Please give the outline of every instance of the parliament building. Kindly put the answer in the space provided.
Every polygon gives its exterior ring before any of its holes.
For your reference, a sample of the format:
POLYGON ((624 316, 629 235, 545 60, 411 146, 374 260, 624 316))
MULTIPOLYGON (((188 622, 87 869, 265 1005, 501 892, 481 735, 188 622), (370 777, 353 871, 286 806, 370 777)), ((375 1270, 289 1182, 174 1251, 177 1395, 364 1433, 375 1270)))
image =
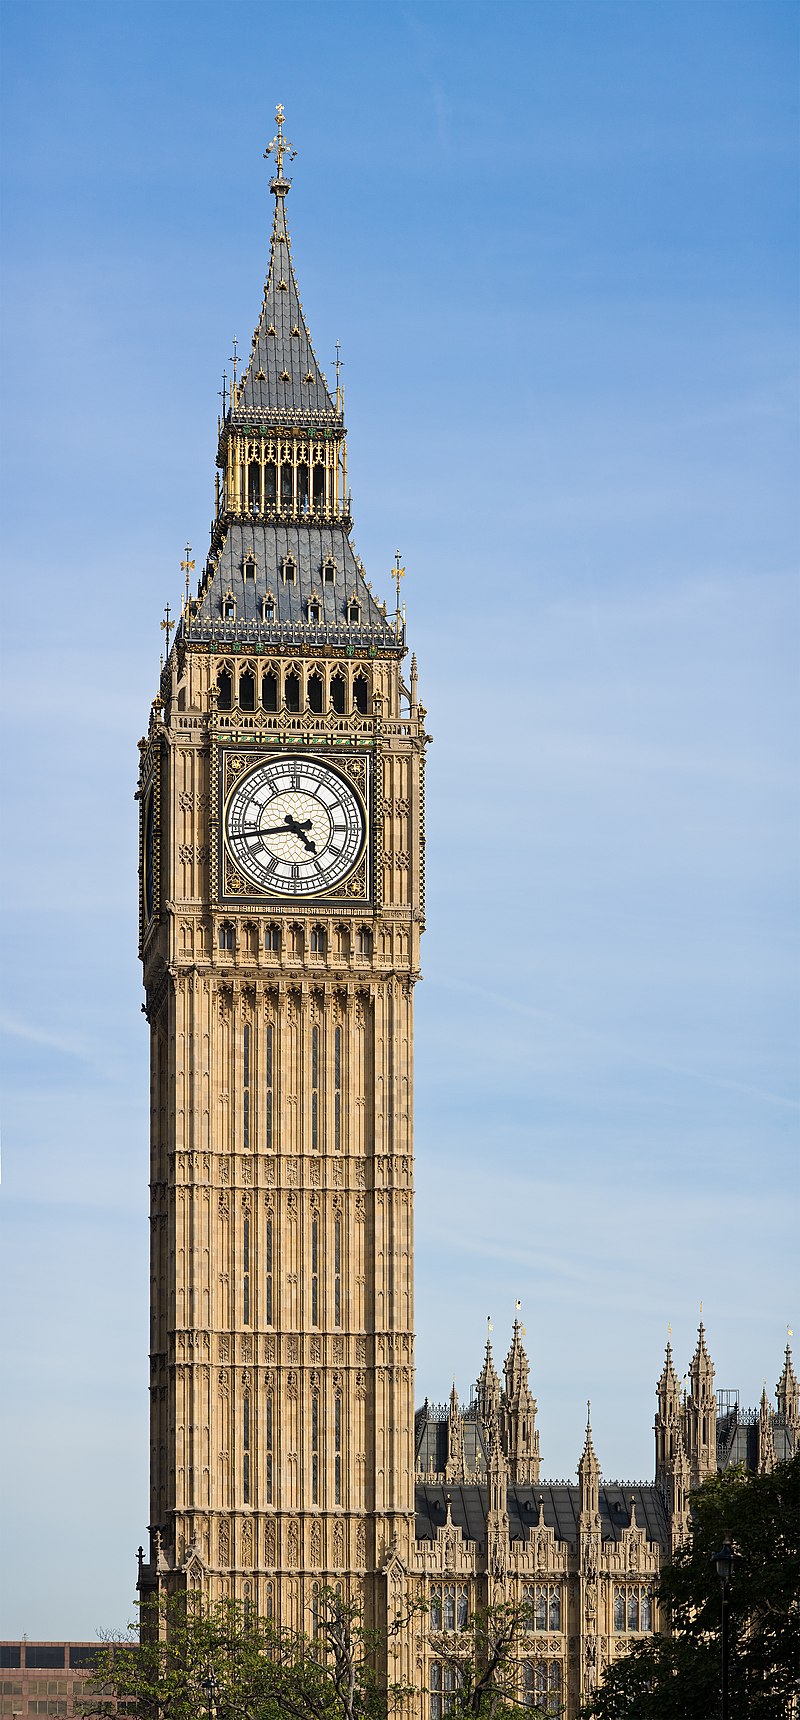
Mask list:
POLYGON ((734 1394, 717 1394, 702 1324, 683 1391, 669 1349, 657 1389, 655 1481, 650 1485, 604 1482, 588 1421, 575 1484, 543 1480, 536 1407, 519 1323, 499 1373, 488 1341, 471 1403, 415 1408, 413 1274, 413 1007, 425 913, 424 837, 426 720, 399 594, 390 606, 375 594, 354 548, 342 387, 329 388, 314 351, 295 279, 287 220, 286 142, 279 108, 271 189, 275 205, 267 277, 250 352, 232 374, 219 423, 215 520, 197 581, 187 549, 185 599, 140 747, 140 945, 151 1047, 151 1479, 149 1552, 139 1558, 141 1595, 198 1590, 313 1635, 324 1588, 337 1587, 379 1633, 401 1613, 410 1622, 385 1640, 385 1673, 410 1688, 408 1720, 437 1720, 449 1711, 460 1636, 475 1610, 506 1600, 526 1607, 518 1648, 520 1704, 572 1718, 609 1661, 658 1624, 654 1583, 661 1561, 686 1534, 691 1487, 729 1461, 767 1468, 796 1448, 800 1426, 799 1390, 788 1347, 774 1405, 742 1413, 734 1394))

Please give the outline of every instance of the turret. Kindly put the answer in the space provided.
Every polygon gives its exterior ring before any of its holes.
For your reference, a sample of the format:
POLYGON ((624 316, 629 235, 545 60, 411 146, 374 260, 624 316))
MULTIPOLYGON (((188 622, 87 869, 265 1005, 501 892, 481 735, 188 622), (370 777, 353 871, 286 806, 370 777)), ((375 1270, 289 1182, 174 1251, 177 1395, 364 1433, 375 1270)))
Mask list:
POLYGON ((672 1555, 685 1540, 688 1533, 689 1517, 690 1469, 679 1425, 674 1454, 663 1483, 669 1517, 670 1533, 670 1550, 672 1555))
POLYGON ((502 1445, 498 1423, 494 1418, 488 1426, 489 1460, 488 1466, 489 1500, 487 1518, 487 1553, 490 1572, 498 1579, 504 1575, 507 1567, 509 1550, 509 1523, 507 1505, 507 1497, 509 1477, 508 1467, 502 1445))
MULTIPOLYGON (((487 1430, 493 1419, 499 1414, 501 1396, 501 1386, 493 1361, 491 1341, 487 1331, 487 1338, 483 1365, 477 1381, 476 1390, 478 1412, 480 1419, 487 1430)), ((488 1322, 489 1332, 492 1322, 488 1322)))
POLYGON ((590 1418, 590 1404, 587 1404, 587 1421, 584 1447, 578 1467, 578 1478, 581 1502, 580 1509, 581 1526, 593 1527, 599 1522, 599 1489, 600 1467, 593 1447, 590 1418))
POLYGON ((657 1412, 654 1425, 655 1437, 655 1476, 657 1484, 664 1488, 681 1438, 681 1403, 680 1384, 673 1363, 671 1345, 667 1343, 664 1367, 657 1383, 657 1412))
POLYGON ((759 1408, 758 1433, 758 1457, 757 1466, 759 1474, 769 1474, 775 1469, 776 1457, 772 1423, 772 1412, 764 1382, 759 1408))
POLYGON ((463 1479, 464 1470, 462 1421, 456 1384, 454 1380, 450 1396, 447 1430, 447 1443, 446 1478, 451 1481, 463 1479))
POLYGON ((701 1318, 699 1326, 697 1346, 689 1368, 690 1392, 684 1407, 684 1429, 692 1486, 696 1487, 709 1475, 716 1472, 716 1399, 714 1389, 714 1367, 706 1348, 704 1326, 701 1318))
POLYGON ((515 1483, 529 1484, 538 1482, 540 1461, 539 1454, 539 1437, 535 1427, 537 1406, 529 1387, 529 1362, 521 1340, 520 1320, 515 1319, 511 1347, 504 1363, 505 1390, 502 1396, 500 1422, 504 1448, 508 1460, 511 1481, 515 1483))
POLYGON ((776 1395, 777 1413, 790 1435, 792 1448, 796 1450, 800 1433, 800 1386, 793 1367, 790 1345, 787 1341, 783 1370, 776 1386, 776 1395))

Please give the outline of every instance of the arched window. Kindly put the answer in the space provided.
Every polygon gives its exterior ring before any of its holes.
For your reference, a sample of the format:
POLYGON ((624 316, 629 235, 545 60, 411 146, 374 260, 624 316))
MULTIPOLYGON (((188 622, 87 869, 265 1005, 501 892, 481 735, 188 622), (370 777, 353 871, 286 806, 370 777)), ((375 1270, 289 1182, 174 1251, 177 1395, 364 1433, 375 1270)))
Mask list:
POLYGON ((445 1583, 443 1591, 443 1630, 448 1631, 454 1631, 456 1627, 456 1616, 455 1585, 445 1583))
POLYGON ((218 941, 220 950, 227 951, 232 951, 234 944, 234 929, 232 924, 228 922, 224 922, 219 926, 218 933, 218 941))
POLYGON ((266 507, 274 508, 276 504, 276 467, 274 462, 267 462, 264 469, 264 499, 266 507))
POLYGON ((242 1404, 242 1434, 243 1456, 243 1503, 250 1504, 250 1398, 248 1393, 245 1393, 242 1404))
POLYGON ((295 924, 291 928, 291 947, 293 955, 302 957, 304 953, 305 941, 303 925, 295 924))
POLYGON ((359 624, 361 617, 361 605, 358 597, 352 597, 348 600, 347 609, 347 620, 349 624, 359 624))
POLYGON ((272 923, 265 927, 264 934, 264 948, 266 952, 275 954, 279 953, 281 945, 281 935, 279 925, 272 923))
POLYGON ((334 1500, 335 1504, 340 1505, 342 1501, 342 1399, 341 1394, 337 1392, 334 1398, 334 1500))
MULTIPOLYGON (((319 1077, 320 1053, 320 1028, 316 1025, 312 1028, 311 1041, 311 1145, 312 1151, 317 1151, 319 1146, 319 1077)), ((312 931, 312 948, 315 933, 312 931)))
POLYGON ((342 1223, 341 1218, 337 1216, 334 1223, 334 1324, 337 1328, 341 1327, 341 1268, 342 1246, 342 1223))
POLYGON ((274 1622, 275 1610, 274 1583, 268 1582, 266 1586, 265 1611, 265 1616, 269 1622, 274 1622))
POLYGON ((264 1108, 265 1150, 271 1152, 273 1148, 273 1101, 274 1085, 273 1072, 274 1050, 274 1030, 273 1023, 268 1023, 266 1030, 265 1083, 264 1108))
POLYGON ((312 1586, 312 1599, 311 1603, 312 1625, 311 1633, 312 1639, 318 1639, 320 1634, 321 1624, 320 1597, 320 1584, 315 1582, 312 1586))
POLYGON ((251 1104, 250 1079, 251 1069, 250 1059, 251 1045, 251 1029, 249 1024, 245 1024, 243 1030, 243 1083, 242 1106, 242 1144, 244 1152, 250 1149, 250 1126, 251 1104))
POLYGON ((297 500, 299 511, 304 514, 308 512, 309 500, 309 470, 306 462, 300 462, 297 467, 297 500))
MULTIPOLYGON (((291 510, 292 504, 292 467, 290 463, 283 462, 280 469, 281 507, 284 511, 291 510)), ((282 377, 288 380, 288 373, 284 372, 282 377)))
POLYGON ((240 675, 239 684, 239 708, 243 711, 253 711, 255 707, 255 678, 251 671, 247 670, 240 675))
POLYGON ((442 1628, 442 1594, 441 1585, 432 1585, 430 1592, 430 1629, 434 1632, 440 1632, 442 1628))
POLYGON ((274 1231, 273 1220, 270 1215, 266 1220, 264 1236, 265 1276, 264 1314, 266 1325, 271 1326, 274 1322, 274 1231))
POLYGON ((243 1225, 242 1256, 243 1266, 243 1325, 249 1325, 250 1321, 250 1218, 244 1218, 243 1225))
POLYGON ((262 620, 268 623, 272 623, 275 618, 275 599, 273 593, 267 593, 262 600, 262 620))
POLYGON ((277 677, 274 672, 269 671, 262 676, 262 707, 269 712, 276 712, 278 705, 278 686, 277 677))
POLYGON ((650 1594, 647 1590, 643 1590, 641 1594, 640 1613, 640 1628, 642 1632, 648 1632, 652 1631, 652 1599, 650 1594))
POLYGON ((331 703, 334 711, 340 714, 344 713, 346 706, 346 685, 344 677, 339 674, 334 674, 331 679, 331 703))
POLYGON ((320 600, 316 597, 310 597, 307 603, 307 618, 309 623, 318 624, 320 620, 321 611, 320 600))
POLYGON ((535 1601, 534 1626, 537 1631, 546 1631, 548 1627, 548 1592, 546 1587, 538 1586, 536 1590, 535 1601))
POLYGON ((244 563, 243 570, 245 581, 255 581, 256 573, 256 563, 253 555, 250 552, 246 557, 244 563))
POLYGON ((325 499, 325 470, 323 465, 315 465, 313 469, 313 508, 316 513, 324 509, 325 499))
POLYGON ((316 926, 311 930, 310 941, 310 945, 311 953, 321 956, 325 954, 326 948, 326 932, 324 928, 320 926, 316 926))
POLYGON ((319 1221, 316 1216, 311 1220, 311 1306, 310 1313, 311 1325, 315 1327, 319 1324, 319 1221))
POLYGON ((321 713, 323 709, 323 686, 322 677, 314 671, 308 678, 308 701, 311 712, 321 713))
POLYGON ((261 471, 259 462, 254 461, 249 464, 248 471, 248 505, 251 512, 259 512, 261 505, 261 471))
POLYGON ((284 693, 286 708, 290 713, 299 712, 300 706, 300 683, 299 676, 291 671, 285 675, 284 688, 284 693))
POLYGON ((623 1588, 615 1585, 613 1603, 613 1626, 615 1633, 624 1632, 626 1627, 626 1616, 625 1593, 623 1588))
POLYGON ((334 1035, 334 1147, 337 1152, 341 1150, 342 1075, 342 1028, 337 1025, 334 1035))
POLYGON ((353 707, 359 714, 366 714, 368 709, 368 684, 366 678, 362 675, 357 675, 353 682, 353 707))
POLYGON ((322 575, 324 584, 333 586, 335 584, 336 574, 336 564, 334 558, 330 556, 323 561, 322 568, 322 575))
POLYGON ((561 1630, 561 1596, 559 1587, 550 1588, 548 1602, 549 1629, 554 1632, 561 1630))
POLYGON ((271 1389, 266 1392, 264 1403, 264 1431, 266 1503, 273 1504, 274 1482, 273 1421, 273 1393, 271 1389))
POLYGON ((531 1709, 534 1705, 535 1688, 534 1683, 534 1668, 532 1663, 524 1662, 522 1669, 522 1706, 531 1709))
POLYGON ((628 1631, 639 1631, 639 1598, 638 1589, 634 1586, 629 1589, 627 1604, 627 1627, 628 1631))
POLYGON ((222 669, 217 676, 218 706, 219 710, 230 710, 232 706, 232 676, 227 670, 222 669))
POLYGON ((319 1395, 314 1391, 311 1400, 311 1428, 310 1432, 311 1452, 311 1502, 316 1505, 319 1501, 319 1395))
MULTIPOLYGON (((283 558, 282 567, 282 574, 285 585, 289 583, 294 584, 296 579, 296 564, 293 558, 287 555, 283 558)), ((284 476, 286 472, 286 468, 284 468, 284 476)), ((291 472, 289 475, 291 484, 291 472)))
POLYGON ((222 601, 221 610, 223 619, 227 621, 235 621, 236 615, 236 599, 230 590, 224 594, 222 601))
POLYGON ((243 1590, 243 1624, 245 1631, 251 1627, 253 1614, 252 1595, 252 1586, 249 1582, 245 1582, 243 1590))
POLYGON ((370 929, 365 927, 360 927, 357 934, 357 949, 360 956, 371 956, 373 945, 372 933, 370 929))

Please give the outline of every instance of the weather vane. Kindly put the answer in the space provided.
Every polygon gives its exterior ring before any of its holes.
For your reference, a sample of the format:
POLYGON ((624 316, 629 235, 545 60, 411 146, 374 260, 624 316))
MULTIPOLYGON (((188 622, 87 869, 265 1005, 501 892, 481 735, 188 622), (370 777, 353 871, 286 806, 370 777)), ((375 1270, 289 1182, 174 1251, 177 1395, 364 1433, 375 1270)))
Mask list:
POLYGON ((393 576, 396 584, 397 604, 397 611, 400 612, 400 581, 405 575, 405 569, 401 564, 401 556, 398 550, 395 555, 395 567, 393 571, 393 576))
POLYGON ((277 169, 277 179, 283 179, 283 165, 284 155, 288 155, 289 160, 295 159, 297 153, 283 134, 284 116, 284 110, 282 104, 277 105, 275 117, 278 128, 277 134, 268 145, 264 153, 264 159, 267 160, 271 154, 275 154, 277 169))
POLYGON ((175 624, 172 618, 169 602, 165 607, 165 618, 160 622, 161 629, 166 633, 166 655, 169 656, 170 640, 170 635, 174 628, 175 624))
POLYGON ((234 336, 232 341, 233 347, 233 353, 229 359, 233 367, 233 387, 235 391, 237 377, 238 355, 238 339, 234 336))
POLYGON ((188 608, 190 592, 190 573, 195 569, 195 561, 190 559, 191 553, 191 546, 188 542, 185 547, 185 558, 181 563, 181 569, 185 574, 185 608, 188 608))

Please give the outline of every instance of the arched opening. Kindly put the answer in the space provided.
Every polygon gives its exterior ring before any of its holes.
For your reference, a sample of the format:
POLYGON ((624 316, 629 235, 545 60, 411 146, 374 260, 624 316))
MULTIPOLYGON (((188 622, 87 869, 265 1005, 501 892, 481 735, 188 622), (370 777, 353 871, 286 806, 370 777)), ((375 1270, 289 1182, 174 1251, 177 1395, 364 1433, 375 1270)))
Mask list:
POLYGON ((240 675, 239 684, 239 708, 243 711, 255 711, 255 679, 253 674, 248 670, 240 675))
POLYGON ((265 506, 274 508, 276 503, 276 466, 274 462, 269 462, 265 465, 264 474, 265 506))
POLYGON ((344 714, 346 706, 346 685, 344 677, 336 673, 331 679, 331 702, 333 710, 339 714, 344 714))
POLYGON ((308 700, 310 711, 319 714, 323 709, 323 684, 321 676, 315 672, 308 677, 308 700))
POLYGON ((281 508, 285 511, 291 509, 292 503, 292 466, 285 462, 281 467, 281 508))
POLYGON ((309 498, 309 467, 304 461, 297 466, 297 500, 299 512, 308 512, 309 498))
POLYGON ((251 512, 261 510, 261 471, 259 463, 254 461, 248 466, 248 506, 251 512))
POLYGON ((286 709, 290 712, 300 712, 300 682, 299 677, 295 672, 290 672, 285 676, 284 690, 286 709))
POLYGON ((313 503, 314 511, 320 511, 324 508, 325 498, 325 467, 317 464, 313 469, 313 503))
POLYGON ((265 711, 272 712, 277 712, 278 704, 278 683, 276 673, 269 671, 262 676, 262 706, 265 711))
POLYGON ((227 711, 232 708, 232 676, 225 668, 219 672, 217 680, 218 700, 218 709, 227 711))
POLYGON ((368 709, 368 684, 365 676, 359 674, 354 678, 353 687, 353 708, 361 714, 366 714, 368 709))

